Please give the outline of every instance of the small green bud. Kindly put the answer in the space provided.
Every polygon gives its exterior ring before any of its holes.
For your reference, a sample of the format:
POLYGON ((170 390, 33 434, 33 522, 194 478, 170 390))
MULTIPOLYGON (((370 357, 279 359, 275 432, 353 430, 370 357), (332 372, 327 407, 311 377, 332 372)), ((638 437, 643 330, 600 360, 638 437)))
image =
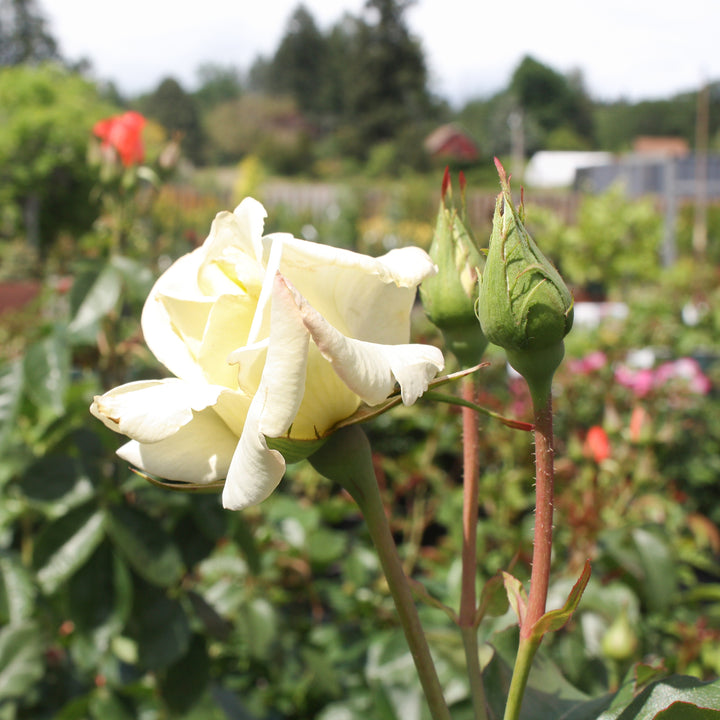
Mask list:
POLYGON ((465 181, 462 172, 460 178, 462 198, 462 210, 459 214, 453 203, 449 171, 446 167, 443 179, 441 199, 430 255, 438 268, 438 273, 421 284, 420 293, 425 311, 429 318, 442 332, 447 346, 463 365, 472 365, 478 362, 487 345, 487 341, 480 327, 475 309, 479 280, 479 269, 483 261, 482 256, 467 228, 464 218, 465 203, 464 199, 465 181))
POLYGON ((612 660, 619 661, 626 661, 633 657, 638 645, 638 639, 629 618, 627 608, 623 607, 619 615, 617 615, 603 636, 601 643, 601 648, 604 656, 612 660))
POLYGON ((542 253, 524 226, 524 211, 522 200, 518 211, 513 204, 508 179, 503 168, 496 159, 502 190, 497 200, 488 254, 480 285, 479 304, 479 317, 482 328, 489 341, 504 348, 510 365, 526 378, 534 398, 548 398, 553 375, 564 355, 564 338, 571 328, 573 320, 573 297, 558 272, 542 253))

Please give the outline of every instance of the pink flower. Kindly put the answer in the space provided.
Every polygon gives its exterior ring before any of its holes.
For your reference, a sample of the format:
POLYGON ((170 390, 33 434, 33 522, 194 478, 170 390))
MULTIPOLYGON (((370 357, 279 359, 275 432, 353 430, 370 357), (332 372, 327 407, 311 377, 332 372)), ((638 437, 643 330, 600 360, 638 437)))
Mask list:
POLYGON ((702 371, 699 364, 694 358, 684 357, 672 362, 665 363, 658 368, 656 372, 656 381, 657 385, 662 385, 674 379, 684 380, 692 393, 704 395, 711 390, 711 381, 702 371))
POLYGON ((581 374, 588 374, 597 371, 606 365, 607 361, 607 356, 601 351, 595 351, 580 359, 574 359, 569 361, 569 366, 572 371, 581 374))
POLYGON ((634 369, 624 365, 619 365, 615 371, 615 380, 621 385, 631 390, 638 397, 643 397, 649 393, 655 386, 655 378, 654 371, 646 368, 638 369, 634 369))
POLYGON ((130 111, 121 115, 115 116, 98 121, 93 128, 93 134, 103 141, 103 148, 111 147, 117 152, 123 165, 127 167, 142 162, 144 158, 144 147, 142 141, 142 130, 146 122, 145 118, 137 112, 130 111))

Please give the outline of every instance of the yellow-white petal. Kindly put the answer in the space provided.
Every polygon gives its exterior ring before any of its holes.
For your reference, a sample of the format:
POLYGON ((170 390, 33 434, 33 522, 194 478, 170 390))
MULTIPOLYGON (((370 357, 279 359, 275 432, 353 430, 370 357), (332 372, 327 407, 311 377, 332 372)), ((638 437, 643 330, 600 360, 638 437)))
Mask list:
POLYGON ((132 382, 115 388, 102 396, 95 396, 90 412, 112 430, 126 435, 142 443, 155 443, 174 434, 193 420, 193 415, 215 404, 223 388, 205 383, 190 383, 173 378, 164 380, 132 382))
POLYGON ((164 479, 174 481, 203 484, 223 479, 227 476, 233 454, 238 444, 238 438, 216 414, 209 408, 193 415, 192 421, 165 439, 151 443, 142 443, 134 440, 122 446, 117 452, 119 456, 135 467, 164 479))
POLYGON ((194 353, 201 342, 206 320, 212 306, 211 301, 203 296, 197 286, 197 268, 202 256, 199 249, 176 260, 155 283, 143 307, 141 324, 146 343, 157 359, 177 377, 190 381, 201 380, 203 375, 194 353))
POLYGON ((287 433, 297 413, 304 395, 309 336, 294 298, 282 277, 278 274, 274 280, 272 292, 270 335, 265 364, 259 387, 251 403, 238 447, 232 461, 223 492, 223 506, 230 509, 239 509, 261 502, 277 487, 285 471, 285 461, 279 452, 268 448, 266 437, 280 437, 287 433))
POLYGON ((397 381, 400 385, 403 404, 412 405, 427 388, 430 380, 444 367, 444 359, 439 349, 429 345, 413 344, 385 345, 367 342, 346 337, 331 325, 296 292, 294 298, 298 305, 304 322, 319 350, 350 389, 369 405, 379 404, 391 394, 397 381))
POLYGON ((429 255, 419 248, 405 248, 394 250, 378 259, 350 251, 316 243, 290 238, 284 241, 280 271, 312 306, 334 327, 347 336, 366 341, 387 344, 407 343, 410 336, 410 314, 419 282, 437 271, 429 255))
POLYGON ((265 436, 260 430, 261 417, 266 400, 263 388, 253 397, 240 440, 231 461, 222 494, 222 504, 226 509, 239 510, 260 503, 270 495, 280 482, 285 472, 286 466, 285 461, 281 453, 268 447, 265 436))

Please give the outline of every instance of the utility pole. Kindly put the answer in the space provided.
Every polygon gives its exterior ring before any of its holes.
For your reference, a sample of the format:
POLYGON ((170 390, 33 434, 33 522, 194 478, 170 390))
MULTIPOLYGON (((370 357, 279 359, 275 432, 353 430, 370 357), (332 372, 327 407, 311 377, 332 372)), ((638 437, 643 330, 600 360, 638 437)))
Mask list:
POLYGON ((694 216, 692 242, 693 252, 697 259, 701 260, 705 257, 707 249, 707 205, 708 183, 708 145, 709 123, 709 86, 707 82, 698 93, 696 119, 695 159, 694 216))

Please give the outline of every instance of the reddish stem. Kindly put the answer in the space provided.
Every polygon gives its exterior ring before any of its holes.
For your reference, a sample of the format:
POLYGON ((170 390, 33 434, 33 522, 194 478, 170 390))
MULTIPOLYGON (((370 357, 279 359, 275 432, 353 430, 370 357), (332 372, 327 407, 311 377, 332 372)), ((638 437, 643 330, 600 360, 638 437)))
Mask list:
POLYGON ((531 637, 533 627, 545 612, 549 582, 551 559, 553 527, 554 461, 552 404, 549 394, 547 400, 543 406, 535 405, 536 514, 535 519, 533 557, 527 612, 521 628, 521 638, 531 637))
MULTIPOLYGON (((463 461, 464 469, 463 492, 463 528, 461 597, 459 615, 459 627, 473 627, 476 611, 477 524, 478 520, 479 476, 479 460, 478 456, 479 428, 478 414, 472 408, 462 407, 463 431, 463 461)), ((472 377, 465 377, 462 386, 462 399, 475 403, 475 384, 472 377)))

